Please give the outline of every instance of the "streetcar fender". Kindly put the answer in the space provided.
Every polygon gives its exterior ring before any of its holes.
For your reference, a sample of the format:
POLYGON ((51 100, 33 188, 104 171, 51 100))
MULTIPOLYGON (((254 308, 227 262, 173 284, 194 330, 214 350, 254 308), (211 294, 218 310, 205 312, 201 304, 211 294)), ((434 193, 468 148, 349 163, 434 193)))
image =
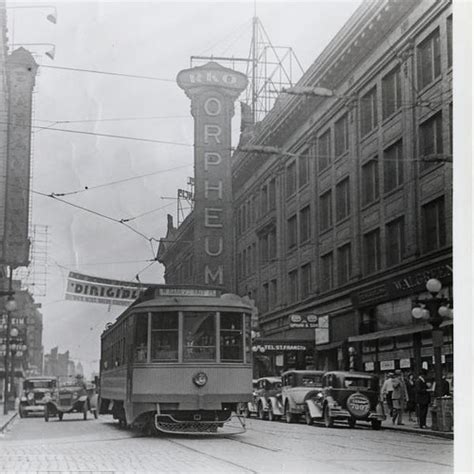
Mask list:
POLYGON ((284 412, 284 410, 283 406, 279 400, 275 397, 270 397, 269 400, 273 414, 279 416, 283 416, 284 412))
POLYGON ((312 399, 308 399, 305 403, 308 410, 311 416, 311 418, 320 418, 324 415, 319 405, 315 403, 316 402, 312 399))

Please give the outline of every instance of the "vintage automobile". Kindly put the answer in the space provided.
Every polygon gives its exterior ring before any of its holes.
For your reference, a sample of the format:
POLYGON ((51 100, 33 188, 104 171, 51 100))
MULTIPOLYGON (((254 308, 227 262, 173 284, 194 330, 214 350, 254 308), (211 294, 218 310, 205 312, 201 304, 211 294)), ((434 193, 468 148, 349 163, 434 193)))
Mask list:
POLYGON ((248 418, 253 414, 257 414, 257 385, 258 379, 252 379, 252 400, 248 402, 244 403, 240 403, 238 409, 240 414, 248 418))
MULTIPOLYGON (((49 421, 49 418, 57 414, 59 421, 61 421, 65 413, 82 413, 85 421, 87 418, 88 412, 91 408, 91 405, 86 385, 82 383, 75 383, 73 384, 68 384, 60 385, 58 389, 53 393, 46 403, 44 413, 44 418, 46 422, 49 421)), ((93 411, 95 418, 97 418, 97 410, 93 411)))
POLYGON ((331 371, 323 375, 323 388, 317 393, 311 394, 306 400, 305 419, 308 424, 312 424, 313 420, 323 419, 326 427, 332 427, 335 420, 347 420, 350 427, 355 427, 357 420, 370 422, 374 430, 380 429, 385 416, 380 398, 378 377, 371 374, 356 372, 331 371))
POLYGON ((282 373, 282 403, 284 411, 284 418, 287 423, 295 422, 299 417, 305 413, 306 401, 310 397, 315 396, 322 390, 322 378, 325 371, 309 370, 291 370, 282 373))
POLYGON ((255 407, 258 418, 263 420, 268 418, 272 422, 283 415, 283 407, 281 401, 281 377, 274 377, 265 377, 258 379, 252 409, 255 407))
POLYGON ((23 383, 23 391, 20 398, 19 409, 19 414, 21 418, 24 418, 31 414, 44 414, 46 400, 50 397, 52 392, 56 389, 57 381, 56 377, 40 376, 26 378, 23 383))

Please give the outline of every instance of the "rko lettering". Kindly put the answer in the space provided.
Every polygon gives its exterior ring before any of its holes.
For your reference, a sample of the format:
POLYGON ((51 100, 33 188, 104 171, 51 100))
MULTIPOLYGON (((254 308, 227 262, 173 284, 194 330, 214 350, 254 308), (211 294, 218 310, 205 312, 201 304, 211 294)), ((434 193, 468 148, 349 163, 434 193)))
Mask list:
POLYGON ((224 68, 213 61, 203 66, 181 71, 178 75, 177 82, 191 100, 191 109, 195 122, 195 176, 194 215, 194 246, 195 268, 198 282, 230 286, 232 249, 230 246, 232 241, 231 178, 230 158, 231 154, 231 120, 234 113, 234 102, 247 85, 247 78, 243 74, 224 68))

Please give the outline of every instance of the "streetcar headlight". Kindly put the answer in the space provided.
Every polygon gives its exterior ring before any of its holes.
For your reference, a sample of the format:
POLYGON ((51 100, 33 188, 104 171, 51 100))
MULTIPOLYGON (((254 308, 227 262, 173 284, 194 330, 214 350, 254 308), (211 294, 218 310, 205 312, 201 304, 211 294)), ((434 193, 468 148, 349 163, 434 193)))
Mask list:
POLYGON ((195 374, 192 379, 194 384, 199 387, 202 387, 207 383, 208 379, 207 375, 203 372, 198 372, 200 373, 195 374))
POLYGON ((33 392, 29 392, 27 396, 28 400, 30 400, 34 399, 34 394, 33 392))

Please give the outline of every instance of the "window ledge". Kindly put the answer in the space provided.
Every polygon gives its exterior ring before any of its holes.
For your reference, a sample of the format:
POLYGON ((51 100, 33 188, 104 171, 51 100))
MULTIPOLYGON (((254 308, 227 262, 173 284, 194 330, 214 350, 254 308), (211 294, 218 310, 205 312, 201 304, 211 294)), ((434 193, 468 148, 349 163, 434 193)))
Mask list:
POLYGON ((385 118, 382 121, 381 125, 382 127, 386 127, 390 122, 394 122, 395 120, 396 119, 401 117, 402 107, 401 105, 400 107, 385 118))
POLYGON ((404 183, 398 185, 394 188, 389 190, 389 191, 384 192, 384 199, 388 199, 397 194, 400 194, 404 187, 404 183))
MULTIPOLYGON (((420 170, 419 173, 419 177, 420 179, 430 174, 434 171, 437 170, 447 164, 447 162, 445 163, 442 162, 438 163, 435 162, 429 167, 423 170, 420 170)), ((420 160, 419 164, 421 165, 422 162, 420 160)))
POLYGON ((339 226, 343 224, 348 221, 350 221, 351 216, 350 212, 349 214, 336 221, 336 226, 339 226))
POLYGON ((377 123, 374 128, 369 131, 364 135, 361 136, 359 140, 360 143, 367 141, 373 136, 375 136, 378 131, 379 125, 378 123, 377 123))
POLYGON ((319 231, 319 235, 322 236, 325 234, 329 233, 333 229, 333 225, 331 224, 332 225, 324 229, 319 231))
POLYGON ((435 87, 442 82, 443 76, 442 72, 438 77, 437 77, 431 82, 418 91, 417 95, 420 100, 421 96, 428 92, 430 89, 435 87))
POLYGON ((361 205, 361 211, 364 211, 375 205, 380 204, 380 197, 378 197, 378 198, 368 203, 361 205))

